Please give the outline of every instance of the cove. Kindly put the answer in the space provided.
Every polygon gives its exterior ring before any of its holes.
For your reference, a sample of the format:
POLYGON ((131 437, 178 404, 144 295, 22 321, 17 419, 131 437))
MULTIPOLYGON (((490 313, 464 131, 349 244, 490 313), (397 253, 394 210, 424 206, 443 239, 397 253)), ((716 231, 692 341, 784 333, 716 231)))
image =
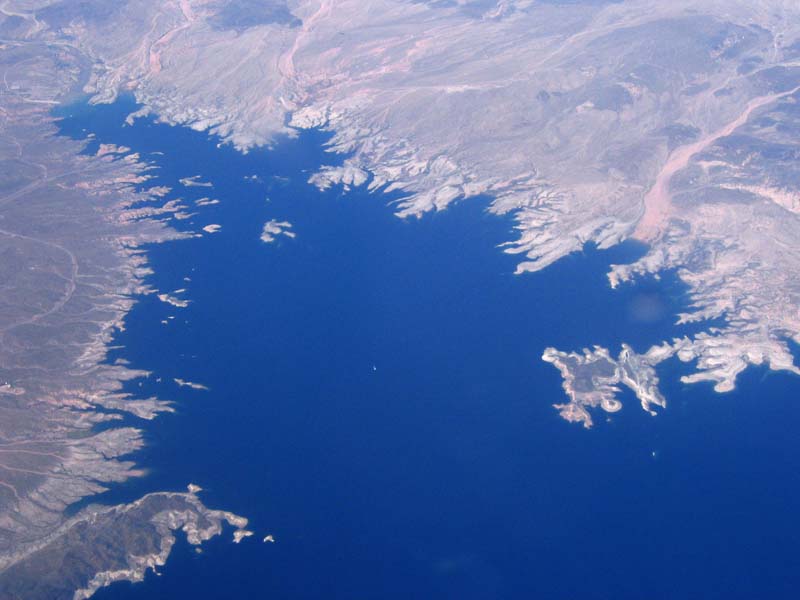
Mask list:
POLYGON ((133 392, 175 400, 177 413, 143 424, 149 445, 135 458, 150 474, 112 489, 94 500, 123 503, 151 491, 201 484, 205 503, 247 516, 256 535, 235 546, 227 538, 212 540, 199 555, 181 541, 159 577, 150 573, 143 584, 116 584, 96 594, 99 599, 274 598, 290 600, 399 598, 532 598, 627 599, 792 597, 800 581, 800 560, 794 552, 800 494, 798 379, 751 369, 735 393, 719 396, 705 386, 684 386, 677 380, 685 366, 669 362, 660 371, 670 408, 654 418, 643 413, 629 393, 622 411, 588 431, 562 421, 551 405, 564 399, 558 372, 539 358, 547 345, 570 351, 596 342, 616 351, 623 340, 637 349, 692 330, 672 325, 686 298, 674 276, 612 291, 605 277, 609 264, 634 260, 643 249, 628 244, 603 252, 588 248, 539 273, 514 277, 515 260, 496 247, 513 237, 513 222, 485 214, 485 200, 467 200, 444 212, 406 221, 393 217, 389 197, 360 190, 319 192, 306 182, 316 168, 342 160, 323 151, 326 135, 316 131, 243 155, 201 133, 144 120, 122 126, 135 104, 122 100, 113 106, 72 106, 62 112, 61 133, 78 138, 94 133, 89 153, 101 142, 128 146, 158 166, 149 185, 167 185, 188 204, 204 196, 221 200, 176 226, 196 231, 210 223, 222 225, 219 233, 149 247, 153 287, 164 293, 183 287, 190 306, 180 310, 148 295, 137 302, 109 360, 123 358, 153 375, 129 385, 133 392), (269 219, 290 221, 298 237, 265 245, 258 236, 269 219), (642 300, 660 309, 646 324, 634 317, 642 300), (182 187, 179 180, 198 174, 214 188, 182 187), (176 386, 174 377, 205 384, 209 392, 176 386), (275 535, 275 545, 260 542, 265 534, 275 535))

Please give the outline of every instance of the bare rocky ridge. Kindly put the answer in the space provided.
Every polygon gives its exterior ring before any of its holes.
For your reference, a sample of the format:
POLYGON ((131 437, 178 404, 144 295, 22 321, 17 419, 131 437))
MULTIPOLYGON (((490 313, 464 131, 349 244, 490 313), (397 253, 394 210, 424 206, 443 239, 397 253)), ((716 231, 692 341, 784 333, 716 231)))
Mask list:
POLYGON ((207 509, 196 496, 194 485, 188 493, 152 493, 130 504, 115 506, 90 506, 58 527, 33 550, 16 559, 3 575, 4 598, 37 598, 82 600, 90 597, 99 589, 117 581, 141 581, 147 571, 164 565, 176 540, 175 532, 180 531, 185 534, 189 543, 196 546, 221 533, 224 523, 236 528, 235 534, 247 535, 252 533, 245 530, 247 520, 227 512, 207 509))

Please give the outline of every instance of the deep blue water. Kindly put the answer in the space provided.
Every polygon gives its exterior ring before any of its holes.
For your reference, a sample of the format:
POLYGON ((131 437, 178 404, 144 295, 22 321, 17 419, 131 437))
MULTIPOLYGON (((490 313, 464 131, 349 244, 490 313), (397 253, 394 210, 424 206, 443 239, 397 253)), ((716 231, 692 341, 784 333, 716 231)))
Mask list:
POLYGON ((688 367, 668 362, 661 371, 670 408, 654 419, 641 411, 629 393, 623 411, 589 431, 561 420, 551 405, 564 399, 559 374, 538 358, 546 345, 573 350, 596 342, 617 350, 621 340, 640 348, 690 330, 671 325, 686 298, 673 276, 611 291, 604 277, 610 263, 632 260, 644 250, 632 245, 571 256, 541 273, 514 277, 515 260, 495 247, 513 237, 512 222, 485 214, 483 200, 469 200, 445 212, 406 222, 393 216, 388 196, 335 190, 320 194, 305 181, 318 166, 339 160, 323 151, 324 135, 314 132, 244 156, 197 132, 140 121, 133 127, 120 126, 133 105, 123 102, 111 107, 72 107, 61 126, 65 134, 128 145, 159 166, 152 184, 172 185, 183 198, 220 198, 181 227, 222 224, 220 233, 151 247, 152 285, 165 292, 185 287, 192 305, 180 310, 147 296, 131 311, 116 354, 154 373, 130 389, 176 400, 178 412, 144 425, 149 445, 137 458, 151 474, 116 488, 100 499, 123 502, 150 491, 201 484, 206 504, 248 516, 257 535, 235 546, 226 537, 209 542, 199 555, 182 541, 159 577, 151 574, 142 585, 117 584, 96 595, 99 599, 272 598, 283 600, 417 598, 488 599, 579 599, 796 598, 800 583, 799 526, 798 379, 755 369, 743 376, 737 391, 721 397, 705 386, 682 386, 677 377, 688 367), (269 245, 258 240, 263 222, 273 218, 292 221, 298 238, 269 245), (199 174, 215 188, 180 188, 177 179, 199 174), (210 393, 171 384, 174 376, 209 385, 210 393), (636 319, 642 306, 649 307, 650 320, 636 319), (268 532, 278 543, 260 543, 268 532), (244 181, 256 173, 262 182, 244 181))

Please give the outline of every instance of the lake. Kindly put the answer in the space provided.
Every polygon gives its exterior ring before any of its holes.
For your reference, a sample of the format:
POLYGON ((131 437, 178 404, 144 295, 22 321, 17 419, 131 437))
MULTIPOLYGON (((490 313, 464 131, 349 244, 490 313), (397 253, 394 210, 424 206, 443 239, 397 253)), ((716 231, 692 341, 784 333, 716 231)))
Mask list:
POLYGON ((669 407, 655 418, 641 411, 631 393, 623 394, 624 409, 590 430, 562 421, 551 405, 564 400, 559 372, 539 359, 546 345, 569 351, 597 343, 617 351, 624 340, 642 352, 651 344, 694 330, 672 324, 687 298, 674 274, 611 291, 605 276, 610 264, 635 260, 645 249, 629 243, 605 252, 588 248, 539 273, 514 276, 515 259, 496 247, 514 236, 513 221, 485 213, 486 199, 469 199, 446 211, 406 221, 392 215, 391 196, 335 189, 320 193, 306 181, 322 164, 338 164, 342 159, 325 152, 326 134, 314 131, 244 155, 201 133, 144 120, 123 127, 124 117, 136 107, 128 99, 111 106, 74 106, 64 111, 61 133, 79 138, 94 132, 96 141, 128 146, 158 166, 150 185, 168 185, 189 204, 203 196, 221 200, 176 226, 196 231, 210 223, 222 225, 219 233, 148 247, 154 274, 148 282, 163 293, 185 287, 189 306, 180 310, 149 295, 136 303, 109 359, 123 358, 153 374, 128 386, 132 392, 175 400, 177 412, 143 424, 149 446, 135 457, 150 473, 100 496, 102 502, 126 502, 150 491, 183 489, 190 482, 202 485, 205 504, 247 516, 256 535, 234 546, 228 535, 212 540, 198 554, 182 540, 158 577, 151 573, 142 584, 118 583, 96 594, 98 599, 273 598, 284 600, 430 598, 475 599, 580 599, 795 598, 800 579, 800 559, 795 549, 800 523, 800 455, 796 425, 800 420, 800 379, 751 368, 733 393, 718 396, 707 385, 685 386, 677 379, 690 368, 674 361, 659 366, 669 407), (267 244, 258 239, 264 222, 291 221, 296 237, 267 244), (182 187, 179 180, 196 174, 215 187, 182 187), (209 392, 177 386, 174 377, 204 384, 209 392), (657 308, 646 322, 636 318, 642 302, 657 308))

